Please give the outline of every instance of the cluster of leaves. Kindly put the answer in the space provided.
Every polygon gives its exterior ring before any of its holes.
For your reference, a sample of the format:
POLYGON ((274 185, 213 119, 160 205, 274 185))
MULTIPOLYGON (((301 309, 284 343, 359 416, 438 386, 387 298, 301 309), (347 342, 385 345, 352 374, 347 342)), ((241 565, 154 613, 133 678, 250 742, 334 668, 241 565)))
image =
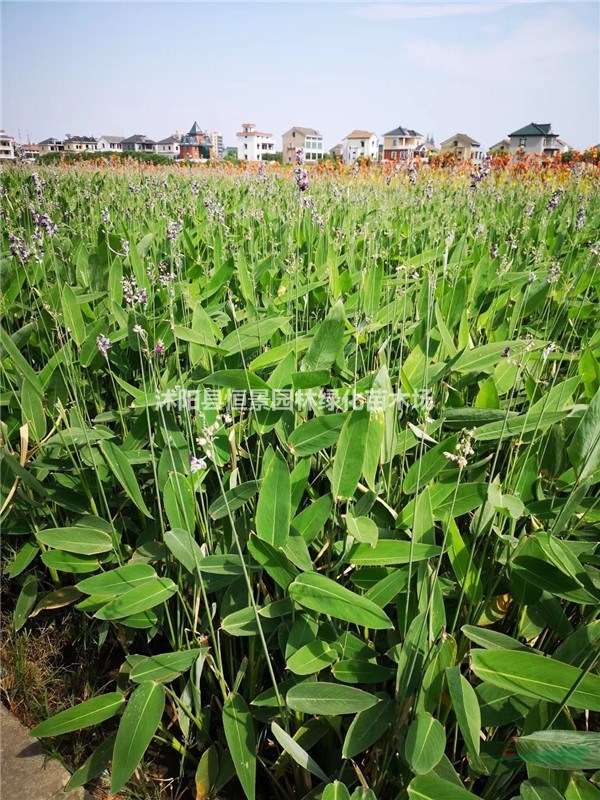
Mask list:
POLYGON ((594 729, 600 709, 599 642, 600 333, 598 329, 598 176, 575 174, 558 189, 543 177, 520 184, 494 174, 473 189, 465 176, 400 176, 390 183, 319 179, 299 198, 293 179, 269 175, 189 177, 168 172, 146 176, 52 170, 6 173, 2 281, 2 506, 6 575, 20 585, 13 626, 72 605, 96 625, 100 646, 117 645, 124 655, 117 679, 106 691, 41 723, 33 733, 46 738, 107 722, 107 738, 73 776, 69 788, 88 782, 111 765, 113 793, 127 785, 149 746, 167 748, 181 758, 181 783, 206 800, 221 796, 346 799, 598 798, 600 735, 594 729), (215 406, 215 390, 233 393, 215 406), (291 407, 278 401, 295 391, 291 407))
POLYGON ((172 159, 168 156, 155 153, 146 153, 134 151, 122 152, 117 151, 107 153, 92 151, 84 151, 80 152, 53 152, 44 154, 37 159, 37 164, 42 165, 75 164, 88 161, 97 161, 100 159, 109 159, 113 161, 126 161, 128 160, 158 165, 168 165, 172 163, 172 159))

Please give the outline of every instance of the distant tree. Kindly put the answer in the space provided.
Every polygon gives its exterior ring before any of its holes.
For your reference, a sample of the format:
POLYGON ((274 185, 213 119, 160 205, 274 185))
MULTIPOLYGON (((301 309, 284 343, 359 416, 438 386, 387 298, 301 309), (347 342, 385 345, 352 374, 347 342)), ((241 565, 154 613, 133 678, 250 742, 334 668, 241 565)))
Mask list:
POLYGON ((274 153, 266 153, 262 156, 264 161, 272 162, 276 162, 283 165, 283 152, 276 152, 274 153))

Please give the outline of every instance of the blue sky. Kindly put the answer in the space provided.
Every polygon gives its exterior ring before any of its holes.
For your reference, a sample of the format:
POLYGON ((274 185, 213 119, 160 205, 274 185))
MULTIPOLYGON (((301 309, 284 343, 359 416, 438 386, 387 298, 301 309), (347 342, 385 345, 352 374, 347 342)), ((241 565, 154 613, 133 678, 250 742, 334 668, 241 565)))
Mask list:
POLYGON ((2 126, 9 133, 32 141, 69 134, 142 134, 161 139, 176 130, 188 130, 195 119, 203 127, 224 132, 225 144, 233 144, 241 122, 251 121, 278 137, 292 125, 313 126, 322 132, 329 148, 355 127, 381 133, 402 124, 424 133, 433 131, 437 142, 462 131, 488 146, 531 121, 552 123, 555 130, 574 147, 583 148, 600 142, 599 5, 591 2, 354 2, 194 2, 21 2, 2 2, 2 126))

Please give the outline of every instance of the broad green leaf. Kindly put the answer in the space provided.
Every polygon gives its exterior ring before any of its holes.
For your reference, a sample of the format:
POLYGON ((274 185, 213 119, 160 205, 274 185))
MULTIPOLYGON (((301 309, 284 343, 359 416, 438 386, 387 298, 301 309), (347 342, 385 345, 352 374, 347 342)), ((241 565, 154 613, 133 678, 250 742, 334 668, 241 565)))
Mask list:
POLYGON ((152 517, 142 497, 139 485, 132 466, 123 451, 117 445, 109 440, 100 441, 98 445, 112 472, 123 489, 128 496, 142 513, 147 517, 152 517))
POLYGON ((248 549, 253 558, 260 564, 276 583, 285 590, 298 574, 297 570, 292 565, 284 553, 278 549, 254 535, 251 535, 248 541, 248 549))
POLYGON ((68 793, 78 788, 99 777, 106 769, 112 758, 116 734, 111 734, 102 744, 98 746, 88 758, 71 776, 64 788, 64 792, 68 793))
POLYGON ((184 530, 193 533, 196 525, 195 514, 195 501, 193 489, 190 480, 184 475, 178 472, 173 472, 169 477, 163 489, 164 507, 171 529, 184 530))
POLYGON ((386 731, 397 717, 398 710, 396 704, 386 696, 379 696, 371 707, 361 711, 356 715, 349 727, 344 740, 342 751, 342 758, 353 758, 373 745, 386 731))
POLYGON ((13 614, 13 625, 15 632, 21 629, 27 620, 36 603, 38 588, 38 580, 35 574, 29 574, 25 579, 23 585, 16 602, 13 614))
POLYGON ((302 370, 309 371, 329 370, 342 349, 345 326, 345 313, 342 301, 338 300, 330 310, 327 316, 317 327, 312 341, 302 363, 302 370))
POLYGON ((559 770, 573 770, 600 769, 600 733, 589 731, 543 730, 516 738, 516 748, 519 755, 526 763, 559 770))
POLYGON ((300 534, 308 545, 316 538, 323 528, 330 515, 332 504, 332 499, 330 493, 320 497, 306 508, 294 517, 292 521, 292 527, 300 534))
POLYGON ((40 441, 45 436, 46 430, 46 418, 43 404, 41 399, 28 380, 25 377, 22 383, 21 392, 22 423, 29 425, 29 430, 34 441, 40 441))
POLYGON ((452 569, 461 588, 467 599, 474 603, 479 603, 483 595, 483 587, 478 574, 477 565, 473 553, 469 551, 453 518, 449 517, 444 524, 448 539, 448 554, 452 569))
POLYGON ((291 688, 286 695, 286 704, 290 709, 312 715, 336 715, 357 713, 371 707, 378 702, 378 698, 373 695, 356 688, 339 684, 324 682, 317 683, 306 681, 291 688))
POLYGON ((327 776, 311 756, 288 734, 274 721, 271 724, 271 730, 274 736, 281 746, 300 766, 313 774, 321 780, 326 781, 328 780, 327 776))
POLYGON ((153 608, 158 605, 163 603, 170 597, 177 592, 177 585, 167 578, 155 578, 133 588, 109 602, 96 612, 95 616, 99 619, 107 620, 124 618, 153 608))
POLYGON ((112 541, 110 535, 104 531, 98 530, 83 525, 71 527, 47 529, 36 532, 36 539, 51 548, 81 555, 92 555, 112 551, 112 541))
POLYGON ((555 788, 544 779, 537 777, 532 777, 520 784, 520 800, 563 800, 563 795, 555 788))
POLYGON ((256 527, 258 537, 274 547, 285 547, 289 534, 291 511, 291 495, 290 474, 287 464, 280 454, 276 453, 269 463, 263 475, 257 503, 256 516, 256 527))
POLYGON ((318 573, 305 573, 298 576, 288 589, 290 595, 296 602, 312 610, 340 619, 377 630, 394 627, 382 609, 370 600, 353 592, 336 582, 318 573))
POLYGON ((119 692, 112 692, 92 698, 59 713, 39 724, 31 731, 31 735, 40 738, 59 735, 82 729, 89 726, 98 724, 114 716, 123 706, 125 702, 124 696, 119 692))
POLYGON ((411 465, 406 474, 403 484, 403 490, 408 494, 413 494, 426 485, 438 475, 450 463, 444 453, 446 452, 455 453, 455 448, 459 438, 459 434, 456 434, 441 442, 423 453, 419 452, 419 456, 415 462, 411 465))
POLYGON ((154 568, 147 564, 128 564, 85 579, 77 583, 77 588, 83 593, 91 595, 110 597, 123 594, 128 591, 157 577, 154 568))
POLYGON ((350 794, 346 785, 337 780, 329 784, 324 788, 321 800, 350 800, 350 794))
POLYGON ((478 772, 488 772, 479 757, 480 749, 481 715, 478 700, 473 688, 460 672, 460 666, 446 668, 446 678, 452 702, 452 707, 468 752, 474 766, 478 772))
POLYGON ((15 578, 24 571, 35 558, 39 552, 39 549, 34 542, 26 542, 16 554, 6 575, 11 579, 15 578))
POLYGON ((575 775, 571 780, 564 794, 565 800, 600 800, 600 789, 591 783, 587 781, 584 777, 575 775))
POLYGON ((419 775, 412 780, 408 787, 408 797, 412 800, 475 800, 476 796, 463 787, 439 777, 432 773, 425 775, 419 775))
POLYGON ((219 773, 219 753, 216 745, 213 744, 204 751, 201 758, 195 775, 196 795, 195 800, 209 800, 214 791, 215 786, 219 773))
POLYGON ((256 770, 256 744, 252 718, 246 702, 239 694, 232 692, 227 698, 223 707, 223 726, 228 746, 231 752, 237 775, 244 792, 248 800, 254 800, 255 796, 256 770))
POLYGON ((374 548, 369 545, 361 544, 353 545, 345 558, 346 562, 356 565, 380 565, 389 566, 420 561, 437 556, 441 553, 441 548, 437 546, 396 540, 384 540, 380 539, 374 548))
POLYGON ((516 693, 554 703, 565 704, 571 707, 593 711, 600 711, 600 676, 591 673, 583 676, 582 670, 541 655, 517 651, 491 650, 472 650, 471 655, 472 669, 479 678, 501 687, 511 689, 516 693))
POLYGON ((202 552, 192 533, 186 529, 179 528, 176 528, 164 534, 164 541, 166 546, 177 561, 189 572, 193 574, 199 574, 201 570, 201 563, 203 559, 202 552))
POLYGON ((74 574, 83 574, 96 571, 99 567, 99 561, 92 556, 84 556, 72 553, 68 553, 56 550, 49 550, 41 555, 42 562, 49 568, 74 574))
POLYGON ((291 453, 299 458, 311 455, 336 444, 340 436, 340 431, 349 415, 340 413, 320 416, 306 422, 294 429, 288 438, 287 445, 291 453))
POLYGON ((600 464, 600 390, 598 390, 591 401, 576 430, 568 450, 571 462, 576 471, 579 484, 584 483, 594 472, 600 464))
POLYGON ((317 639, 301 647, 287 660, 287 668, 296 675, 308 675, 316 673, 325 668, 331 665, 337 656, 336 651, 331 648, 327 643, 317 639))
POLYGON ((346 516, 346 524, 350 535, 359 542, 365 544, 375 547, 378 540, 378 528, 375 522, 369 518, 361 516, 355 518, 349 510, 346 516))
POLYGON ((115 794, 121 791, 137 767, 157 730, 163 714, 165 703, 165 689, 161 683, 147 682, 138 686, 130 696, 119 725, 113 751, 111 782, 111 792, 115 794))
POLYGON ((347 499, 353 496, 362 473, 363 464, 369 425, 369 413, 365 410, 351 412, 345 421, 340 433, 334 457, 333 468, 331 482, 333 497, 347 499))
POLYGON ((14 368, 23 378, 27 379, 36 393, 42 398, 44 397, 44 391, 38 375, 24 357, 9 335, 1 325, 0 328, 0 357, 10 359, 10 362, 14 368))
POLYGON ((408 730, 405 745, 405 757, 413 772, 420 774, 425 774, 431 771, 439 762, 443 756, 446 743, 446 737, 444 729, 440 722, 428 713, 423 713, 416 716, 408 730))
POLYGON ((196 648, 190 650, 168 653, 142 658, 136 661, 129 675, 130 679, 137 684, 146 681, 168 682, 189 669, 199 657, 207 652, 207 648, 196 648))
POLYGON ((478 372, 487 371, 501 361, 505 348, 510 347, 512 350, 520 345, 520 341, 513 342, 509 340, 505 341, 495 342, 479 346, 461 353, 459 357, 452 366, 453 370, 459 372, 478 372))
POLYGON ((332 668, 332 672, 335 678, 343 683, 360 684, 365 684, 382 683, 392 677, 393 673, 390 669, 375 663, 358 659, 344 659, 337 662, 332 668))
POLYGON ((85 326, 82 313, 75 294, 72 288, 66 283, 62 289, 61 298, 62 308, 65 327, 70 330, 70 334, 77 345, 80 347, 85 340, 85 326))
POLYGON ((497 631, 470 625, 465 625, 460 629, 466 637, 471 641, 486 649, 497 650, 519 650, 529 653, 538 651, 512 637, 508 636, 497 631))
POLYGON ((248 481, 228 491, 216 498, 210 506, 209 511, 210 516, 215 520, 221 519, 227 517, 230 512, 232 513, 240 508, 258 492, 260 483, 256 481, 248 481))

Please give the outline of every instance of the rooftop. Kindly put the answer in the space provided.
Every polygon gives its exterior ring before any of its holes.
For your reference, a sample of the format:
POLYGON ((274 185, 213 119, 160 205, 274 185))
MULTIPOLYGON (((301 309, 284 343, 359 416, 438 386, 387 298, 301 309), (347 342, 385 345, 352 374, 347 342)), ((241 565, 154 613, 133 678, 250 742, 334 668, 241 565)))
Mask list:
POLYGON ((407 129, 402 126, 398 126, 398 127, 384 134, 386 136, 416 137, 422 136, 422 134, 412 129, 407 129))
POLYGON ((510 137, 528 137, 551 136, 556 136, 558 135, 551 130, 551 123, 546 123, 542 124, 533 122, 509 134, 510 137))
POLYGON ((156 144, 156 142, 142 134, 135 134, 131 136, 122 140, 122 143, 135 143, 156 144))
POLYGON ((349 139, 367 139, 374 135, 374 133, 369 131, 361 130, 355 130, 349 134, 344 138, 349 139))
POLYGON ((445 145, 456 140, 467 142, 472 146, 476 147, 480 147, 482 145, 471 137, 466 134, 461 133, 457 133, 452 136, 441 142, 441 146, 445 145))
POLYGON ((289 134, 293 132, 298 132, 304 136, 312 136, 323 137, 318 130, 306 127, 294 126, 285 133, 284 136, 289 134))

